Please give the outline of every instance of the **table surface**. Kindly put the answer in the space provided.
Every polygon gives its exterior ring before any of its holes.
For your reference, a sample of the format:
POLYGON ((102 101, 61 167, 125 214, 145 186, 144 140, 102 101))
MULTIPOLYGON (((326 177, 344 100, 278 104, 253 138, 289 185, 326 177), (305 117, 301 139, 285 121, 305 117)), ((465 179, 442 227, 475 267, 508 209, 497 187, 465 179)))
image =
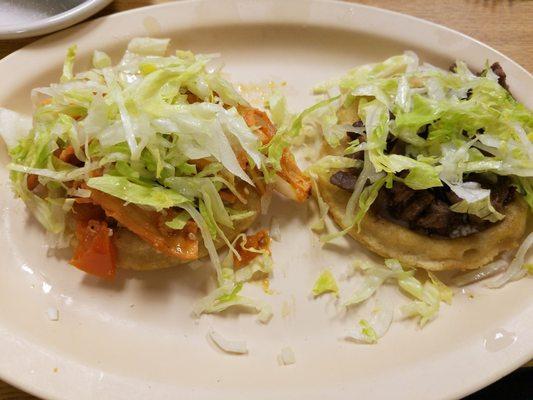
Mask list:
MULTIPOLYGON (((380 7, 408 14, 429 20, 452 28, 475 38, 497 49, 520 64, 529 71, 533 72, 533 30, 531 26, 533 19, 533 1, 523 0, 441 0, 437 1, 417 0, 404 1, 392 0, 347 0, 354 2, 380 7)), ((138 7, 165 2, 170 0, 116 0, 94 17, 102 16, 138 7)), ((19 391, 0 380, 0 400, 28 400, 37 398, 19 391)), ((35 38, 6 41, 0 41, 0 59, 35 40, 35 38)))

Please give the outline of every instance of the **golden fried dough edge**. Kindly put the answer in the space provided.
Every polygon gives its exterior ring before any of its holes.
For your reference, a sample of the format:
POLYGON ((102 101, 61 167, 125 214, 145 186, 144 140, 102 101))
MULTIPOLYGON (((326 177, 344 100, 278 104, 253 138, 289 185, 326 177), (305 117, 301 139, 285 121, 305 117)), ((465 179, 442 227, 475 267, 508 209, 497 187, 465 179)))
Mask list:
MULTIPOLYGON (((437 238, 424 235, 380 217, 371 211, 367 212, 361 223, 360 230, 355 226, 347 233, 370 250, 385 258, 394 258, 407 265, 433 271, 460 269, 476 269, 490 262, 503 251, 510 250, 517 247, 526 230, 526 225, 528 206, 521 196, 516 196, 515 200, 504 208, 506 217, 500 222, 483 231, 462 238, 437 238)), ((344 230, 348 225, 344 217, 345 208, 351 193, 332 185, 329 181, 329 174, 320 174, 317 181, 320 192, 324 200, 329 206, 329 212, 336 223, 344 230)))
MULTIPOLYGON (((168 256, 155 250, 152 246, 127 229, 122 227, 114 231, 115 243, 117 250, 117 267, 125 269, 144 271, 168 268, 189 262, 168 256)), ((221 227, 228 239, 232 241, 241 233, 247 230, 254 222, 260 214, 260 196, 253 187, 247 186, 250 192, 247 198, 247 204, 243 204, 239 202, 235 204, 234 209, 241 211, 256 211, 255 215, 246 219, 235 221, 233 229, 225 227, 221 227)), ((199 250, 199 259, 207 256, 208 252, 200 237, 199 250)), ((226 245, 220 238, 215 241, 215 246, 218 250, 226 245)))

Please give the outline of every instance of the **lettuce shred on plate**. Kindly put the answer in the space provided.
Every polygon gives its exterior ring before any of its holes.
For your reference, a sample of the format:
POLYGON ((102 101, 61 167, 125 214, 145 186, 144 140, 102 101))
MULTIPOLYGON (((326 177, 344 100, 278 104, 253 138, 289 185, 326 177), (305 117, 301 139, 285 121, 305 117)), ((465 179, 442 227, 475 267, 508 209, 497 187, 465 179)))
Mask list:
POLYGON ((428 271, 428 279, 424 282, 422 282, 414 276, 415 271, 410 269, 404 269, 398 260, 390 259, 386 259, 384 267, 378 266, 361 264, 359 266, 365 277, 361 286, 342 304, 347 307, 355 305, 363 302, 370 298, 378 290, 380 286, 389 281, 396 283, 400 289, 411 297, 413 301, 401 307, 402 312, 409 317, 419 317, 419 321, 422 326, 437 316, 440 306, 441 301, 451 304, 453 294, 452 290, 443 283, 432 273, 428 271))
MULTIPOLYGON (((299 170, 289 149, 276 147, 276 160, 270 161, 270 142, 276 130, 266 114, 252 107, 223 76, 217 54, 194 54, 188 51, 178 51, 168 56, 169 39, 134 38, 118 63, 114 65, 106 52, 94 51, 92 69, 75 73, 76 45, 68 49, 59 83, 32 90, 33 118, 0 108, 0 133, 9 149, 12 187, 31 212, 54 238, 56 246, 69 246, 74 236, 79 240, 72 263, 87 272, 108 278, 114 276, 116 267, 112 231, 105 217, 95 218, 98 211, 86 205, 100 205, 107 215, 120 216, 119 223, 163 253, 187 261, 198 258, 198 244, 200 235, 217 272, 218 288, 209 301, 204 301, 200 311, 213 312, 237 303, 264 310, 263 306, 239 295, 242 284, 258 273, 267 273, 271 267, 269 254, 264 247, 255 248, 252 244, 240 252, 225 235, 224 229, 231 228, 241 220, 252 217, 256 211, 234 209, 234 203, 247 203, 248 189, 257 191, 259 195, 278 189, 297 201, 306 200, 310 187, 308 180, 299 170), (240 265, 233 277, 219 261, 214 241, 224 241, 239 261, 244 253, 252 265, 240 265), (73 228, 69 223, 71 216, 84 220, 85 225, 73 228), (92 250, 97 247, 99 253, 87 257, 87 239, 92 250), (84 229, 90 232, 90 237, 79 234, 84 229)), ((269 314, 266 310, 261 316, 265 320, 269 314)))
POLYGON ((263 323, 267 323, 273 315, 271 306, 265 302, 247 296, 243 296, 241 292, 245 283, 254 280, 270 278, 273 264, 269 248, 270 238, 266 230, 262 230, 253 235, 239 234, 229 249, 235 249, 235 252, 230 251, 221 264, 221 277, 219 287, 197 302, 193 310, 196 315, 217 313, 237 305, 258 313, 257 320, 263 323))
POLYGON ((324 269, 318 277, 313 287, 312 292, 315 298, 319 296, 326 293, 331 293, 337 296, 339 291, 337 283, 330 269, 324 269))

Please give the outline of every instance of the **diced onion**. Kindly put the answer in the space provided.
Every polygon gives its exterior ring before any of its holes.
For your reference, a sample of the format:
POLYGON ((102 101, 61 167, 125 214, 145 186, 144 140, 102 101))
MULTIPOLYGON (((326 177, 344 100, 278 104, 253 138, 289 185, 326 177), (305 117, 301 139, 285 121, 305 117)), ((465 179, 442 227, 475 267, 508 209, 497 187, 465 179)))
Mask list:
POLYGON ((290 365, 295 363, 296 361, 294 352, 292 348, 290 347, 283 347, 278 357, 278 360, 281 365, 290 365))
POLYGON ((221 349, 226 353, 241 354, 247 354, 248 352, 247 345, 246 341, 233 340, 229 340, 225 339, 222 335, 211 328, 208 332, 209 338, 221 349))

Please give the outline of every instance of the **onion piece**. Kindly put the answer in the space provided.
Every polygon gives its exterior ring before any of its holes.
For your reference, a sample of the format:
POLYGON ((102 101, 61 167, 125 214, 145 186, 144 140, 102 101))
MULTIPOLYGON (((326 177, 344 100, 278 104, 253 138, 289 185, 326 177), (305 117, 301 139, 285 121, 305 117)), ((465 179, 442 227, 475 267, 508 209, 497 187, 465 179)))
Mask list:
POLYGON ((246 341, 232 340, 227 340, 220 334, 211 328, 208 332, 208 337, 222 350, 227 353, 240 354, 247 354, 248 352, 247 345, 246 341))
POLYGON ((506 261, 502 259, 490 263, 478 269, 457 275, 451 281, 452 284, 458 286, 465 286, 492 276, 504 270, 510 264, 506 261))
POLYGON ((285 347, 281 349, 281 353, 278 356, 278 362, 282 365, 290 365, 296 363, 294 351, 291 347, 285 347))
POLYGON ((490 288, 498 288, 503 286, 511 281, 517 280, 521 278, 526 275, 527 271, 523 266, 525 263, 525 257, 528 251, 533 245, 533 232, 531 232, 522 243, 516 253, 512 261, 509 266, 502 275, 496 278, 486 285, 490 288))
POLYGON ((58 321, 59 319, 59 312, 57 308, 51 307, 49 308, 48 308, 46 312, 47 316, 50 321, 58 321))

